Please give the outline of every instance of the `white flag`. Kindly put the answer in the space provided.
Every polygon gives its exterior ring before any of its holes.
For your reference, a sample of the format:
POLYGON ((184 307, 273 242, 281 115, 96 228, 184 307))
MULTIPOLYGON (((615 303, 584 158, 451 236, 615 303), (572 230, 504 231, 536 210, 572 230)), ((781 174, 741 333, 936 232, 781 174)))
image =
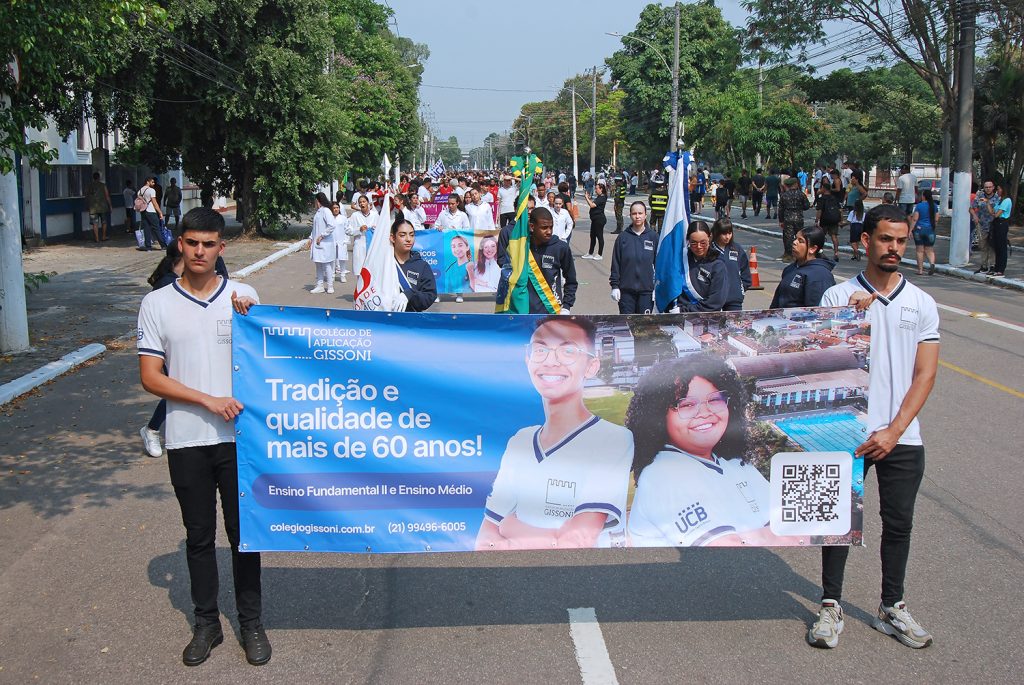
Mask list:
POLYGON ((394 257, 394 252, 390 239, 390 192, 384 198, 377 225, 365 259, 356 280, 356 289, 354 293, 354 309, 370 311, 405 311, 408 300, 400 285, 397 262, 394 257))

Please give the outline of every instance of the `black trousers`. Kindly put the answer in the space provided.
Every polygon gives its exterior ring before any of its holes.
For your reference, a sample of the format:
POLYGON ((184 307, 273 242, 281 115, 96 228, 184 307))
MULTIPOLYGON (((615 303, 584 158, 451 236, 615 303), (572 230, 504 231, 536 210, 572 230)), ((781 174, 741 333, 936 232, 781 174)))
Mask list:
POLYGON ((259 553, 244 553, 239 551, 239 519, 236 447, 234 443, 221 443, 215 445, 168 450, 168 463, 171 480, 179 504, 186 533, 186 553, 196 625, 208 625, 219 621, 218 597, 219 583, 215 544, 217 518, 216 499, 219 490, 227 537, 231 547, 234 587, 239 623, 244 628, 259 626, 261 614, 261 559, 259 553))
MULTIPOLYGON (((882 524, 880 551, 882 570, 882 585, 881 600, 885 606, 891 606, 903 599, 905 578, 916 498, 925 468, 924 446, 898 445, 884 459, 877 461, 865 459, 865 481, 871 466, 875 467, 882 524)), ((822 548, 822 573, 823 599, 841 600, 845 566, 850 547, 826 546, 822 548)))
POLYGON ((763 197, 763 193, 752 192, 751 196, 752 208, 755 215, 759 215, 762 207, 763 197))
POLYGON ((600 219, 593 220, 591 224, 590 235, 590 246, 587 254, 595 254, 595 246, 597 246, 597 255, 603 255, 604 245, 605 241, 604 232, 607 220, 603 215, 600 219))
POLYGON ((505 213, 501 213, 499 216, 499 228, 502 228, 511 223, 515 221, 515 212, 509 212, 505 213))
POLYGON ((989 239, 995 255, 995 263, 994 268, 996 272, 1005 272, 1008 258, 1008 240, 1009 220, 1001 218, 993 219, 989 234, 989 239))
POLYGON ((653 312, 653 291, 620 290, 620 299, 618 303, 619 314, 649 314, 653 312))

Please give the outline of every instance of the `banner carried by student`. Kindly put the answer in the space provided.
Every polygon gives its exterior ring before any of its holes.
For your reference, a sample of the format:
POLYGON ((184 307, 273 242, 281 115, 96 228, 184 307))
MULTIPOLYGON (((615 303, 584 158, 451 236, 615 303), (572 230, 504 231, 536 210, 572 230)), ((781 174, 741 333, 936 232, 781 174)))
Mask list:
POLYGON ((863 462, 852 453, 864 440, 870 332, 862 314, 849 307, 652 316, 504 316, 360 312, 260 305, 233 320, 233 393, 246 408, 237 420, 242 549, 253 551, 415 552, 649 546, 861 544, 863 462))

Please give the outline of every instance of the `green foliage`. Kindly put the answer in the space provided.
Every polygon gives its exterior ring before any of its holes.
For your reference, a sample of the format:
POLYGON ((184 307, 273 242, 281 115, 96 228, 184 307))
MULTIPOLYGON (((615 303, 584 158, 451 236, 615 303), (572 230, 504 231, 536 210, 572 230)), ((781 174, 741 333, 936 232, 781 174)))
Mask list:
POLYGON ((57 275, 57 272, 49 272, 44 271, 40 272, 23 272, 24 282, 24 287, 26 295, 30 293, 34 290, 38 290, 42 284, 49 282, 51 278, 57 275))
POLYGON ((440 141, 437 146, 437 153, 447 168, 452 168, 461 162, 462 156, 461 148, 456 137, 452 136, 446 141, 440 141))
MULTIPOLYGON (((622 41, 624 46, 607 60, 613 81, 626 94, 622 106, 625 117, 623 128, 628 143, 639 159, 652 163, 661 158, 669 144, 671 122, 672 82, 671 67, 674 49, 674 8, 651 4, 643 8, 636 28, 622 41)), ((680 6, 679 104, 681 117, 689 113, 702 91, 726 84, 740 63, 740 46, 731 27, 713 3, 702 3, 680 6)))

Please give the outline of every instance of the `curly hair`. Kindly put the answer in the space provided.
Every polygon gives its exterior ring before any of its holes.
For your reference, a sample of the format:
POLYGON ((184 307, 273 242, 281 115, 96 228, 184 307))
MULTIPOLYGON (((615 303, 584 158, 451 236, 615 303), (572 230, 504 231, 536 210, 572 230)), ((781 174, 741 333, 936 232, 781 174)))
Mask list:
POLYGON ((691 379, 697 377, 703 378, 729 396, 729 419, 726 431, 714 451, 725 458, 744 457, 747 448, 746 399, 743 386, 736 372, 720 357, 699 353, 660 362, 649 370, 639 381, 626 413, 625 425, 634 435, 633 473, 636 479, 668 441, 666 414, 668 409, 687 396, 691 379))

